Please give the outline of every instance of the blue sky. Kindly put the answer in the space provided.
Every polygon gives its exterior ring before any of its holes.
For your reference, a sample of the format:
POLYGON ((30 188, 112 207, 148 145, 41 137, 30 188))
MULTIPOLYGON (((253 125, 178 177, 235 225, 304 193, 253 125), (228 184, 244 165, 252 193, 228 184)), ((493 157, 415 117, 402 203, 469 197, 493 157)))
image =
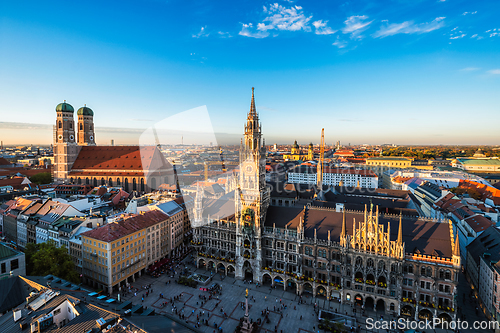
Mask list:
POLYGON ((297 139, 301 144, 318 143, 322 126, 328 143, 340 140, 344 143, 449 144, 499 144, 498 125, 500 116, 500 1, 421 0, 377 1, 150 1, 58 2, 11 1, 0 4, 0 116, 1 139, 6 143, 51 143, 50 125, 55 121, 55 106, 65 99, 76 108, 86 104, 94 110, 98 144, 107 144, 112 137, 118 143, 136 143, 141 130, 174 114, 203 105, 207 106, 213 126, 222 143, 239 142, 250 101, 251 87, 255 86, 256 102, 263 124, 263 131, 268 143, 287 143, 297 139), (11 122, 33 124, 24 127, 11 122))

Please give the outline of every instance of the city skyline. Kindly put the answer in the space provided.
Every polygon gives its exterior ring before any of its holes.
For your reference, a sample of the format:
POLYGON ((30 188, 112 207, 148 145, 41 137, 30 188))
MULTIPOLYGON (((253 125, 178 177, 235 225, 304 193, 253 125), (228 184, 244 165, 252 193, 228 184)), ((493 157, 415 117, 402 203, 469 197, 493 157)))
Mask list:
POLYGON ((97 144, 106 145, 114 138, 116 144, 135 144, 144 129, 180 112, 206 104, 219 144, 239 143, 243 127, 241 116, 247 113, 251 87, 255 86, 257 109, 264 124, 263 133, 268 143, 290 144, 296 139, 300 144, 319 143, 321 127, 325 128, 326 141, 359 144, 497 144, 496 125, 499 113, 500 64, 498 60, 500 28, 495 20, 500 8, 498 3, 464 1, 374 2, 331 4, 325 2, 309 3, 301 1, 244 2, 236 5, 228 2, 207 3, 195 7, 193 3, 152 1, 144 3, 97 4, 92 2, 76 5, 57 3, 23 5, 16 3, 5 4, 0 18, 4 51, 0 58, 5 65, 0 82, 4 97, 0 103, 2 114, 1 131, 4 144, 51 144, 53 139, 52 126, 55 122, 55 106, 65 99, 77 109, 85 104, 94 110, 97 144))

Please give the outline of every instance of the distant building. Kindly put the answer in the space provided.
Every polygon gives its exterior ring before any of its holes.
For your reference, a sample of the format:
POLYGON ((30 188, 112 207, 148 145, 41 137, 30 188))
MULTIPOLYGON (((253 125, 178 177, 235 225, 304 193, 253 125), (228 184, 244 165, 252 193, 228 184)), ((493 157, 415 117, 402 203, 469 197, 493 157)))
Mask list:
POLYGON ((308 147, 307 153, 304 152, 303 153, 296 140, 292 146, 290 153, 287 153, 283 154, 283 159, 288 160, 294 160, 309 161, 314 159, 314 150, 313 145, 311 142, 308 147))
MULTIPOLYGON (((351 187, 368 188, 374 189, 378 188, 378 176, 371 170, 348 168, 335 168, 325 167, 323 175, 323 185, 351 187)), ((289 170, 287 174, 289 183, 300 184, 308 184, 313 185, 317 183, 317 176, 316 167, 301 165, 289 170)))
POLYGON ((469 172, 481 173, 490 172, 500 172, 500 159, 496 158, 458 158, 452 161, 452 166, 462 169, 469 172))

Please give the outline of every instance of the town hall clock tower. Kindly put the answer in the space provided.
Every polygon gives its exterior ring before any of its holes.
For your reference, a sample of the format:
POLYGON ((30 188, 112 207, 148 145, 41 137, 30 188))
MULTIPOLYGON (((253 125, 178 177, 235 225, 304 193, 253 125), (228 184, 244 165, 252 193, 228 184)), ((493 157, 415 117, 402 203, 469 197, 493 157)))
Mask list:
POLYGON ((244 138, 241 143, 240 150, 240 159, 239 186, 235 192, 236 216, 237 225, 236 236, 236 278, 241 279, 253 280, 253 282, 261 282, 262 253, 261 234, 270 200, 270 189, 266 186, 265 177, 266 151, 262 139, 261 128, 256 110, 254 96, 254 88, 252 88, 251 106, 246 120, 244 138))

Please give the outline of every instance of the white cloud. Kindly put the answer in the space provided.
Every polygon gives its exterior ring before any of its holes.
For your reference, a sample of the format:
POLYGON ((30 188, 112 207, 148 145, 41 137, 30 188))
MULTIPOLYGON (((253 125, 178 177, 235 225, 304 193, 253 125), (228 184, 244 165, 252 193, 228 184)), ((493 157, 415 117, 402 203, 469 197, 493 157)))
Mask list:
POLYGON ((479 70, 481 68, 473 67, 466 67, 468 68, 464 68, 459 71, 463 71, 467 72, 479 70))
POLYGON ((500 69, 492 69, 494 70, 489 70, 488 72, 489 74, 500 75, 500 69))
POLYGON ((265 31, 254 31, 252 23, 248 23, 250 24, 242 24, 242 29, 239 33, 239 35, 255 38, 264 38, 270 35, 269 34, 269 33, 265 31))
POLYGON ((229 32, 227 32, 219 31, 218 33, 221 38, 231 38, 232 36, 232 34, 231 36, 229 32))
POLYGON ((489 37, 491 37, 500 36, 500 32, 493 32, 495 33, 491 33, 489 37))
POLYGON ((297 31, 299 30, 310 31, 309 22, 313 16, 306 17, 303 10, 301 6, 293 6, 289 8, 282 6, 277 3, 269 5, 271 6, 263 12, 270 14, 262 22, 268 22, 267 24, 263 23, 258 23, 258 29, 262 31, 271 30, 275 29, 285 31, 297 31))
POLYGON ((469 14, 472 15, 473 15, 477 13, 477 11, 471 12, 466 12, 468 11, 464 12, 462 15, 464 16, 469 14))
POLYGON ((449 38, 453 40, 456 39, 460 39, 466 36, 466 34, 462 34, 460 35, 451 37, 449 38))
POLYGON ((312 23, 316 30, 315 29, 315 34, 322 35, 334 34, 337 30, 333 30, 333 29, 327 26, 328 21, 323 22, 322 20, 317 20, 319 21, 315 21, 312 23))
POLYGON ((262 21, 255 26, 251 23, 247 24, 243 24, 243 27, 239 34, 245 36, 259 38, 263 38, 270 35, 266 32, 271 30, 282 31, 297 31, 301 30, 306 31, 312 31, 309 23, 313 16, 306 16, 301 6, 292 6, 289 8, 275 3, 268 6, 270 7, 263 6, 263 11, 267 16, 262 21))
POLYGON ((395 23, 383 26, 379 30, 373 34, 373 37, 378 38, 383 38, 385 37, 403 33, 403 34, 424 33, 430 32, 438 29, 444 26, 444 21, 445 17, 439 17, 433 20, 434 21, 418 24, 416 24, 412 21, 408 21, 401 23, 395 23))
POLYGON ((470 37, 472 38, 476 38, 478 35, 479 34, 474 34, 470 37))
POLYGON ((193 34, 192 37, 195 38, 205 37, 209 36, 209 33, 206 32, 206 25, 205 27, 201 27, 201 29, 197 34, 193 34))
POLYGON ((337 40, 331 45, 337 46, 339 48, 345 48, 347 46, 347 42, 346 42, 342 40, 337 36, 337 40))
POLYGON ((357 15, 355 16, 351 16, 347 18, 344 22, 346 26, 341 30, 345 34, 351 34, 351 38, 355 39, 356 38, 363 38, 360 34, 368 28, 368 26, 374 21, 366 21, 369 17, 365 15, 357 15))

